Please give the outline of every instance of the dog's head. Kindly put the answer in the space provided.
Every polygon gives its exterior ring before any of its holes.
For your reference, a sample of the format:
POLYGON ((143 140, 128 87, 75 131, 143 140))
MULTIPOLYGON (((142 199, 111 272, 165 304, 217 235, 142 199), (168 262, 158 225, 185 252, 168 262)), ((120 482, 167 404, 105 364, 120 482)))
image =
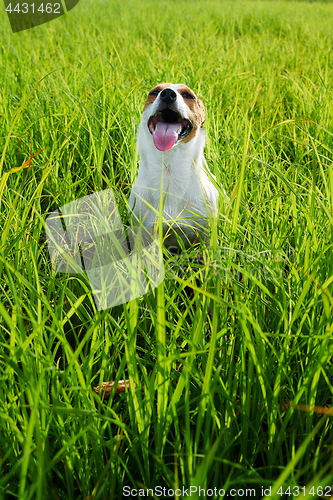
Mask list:
POLYGON ((142 117, 143 126, 146 126, 150 133, 154 144, 157 149, 161 151, 167 151, 181 142, 187 143, 195 136, 205 121, 205 110, 201 101, 190 88, 185 85, 181 84, 162 83, 154 87, 149 93, 144 107, 144 111, 142 117))

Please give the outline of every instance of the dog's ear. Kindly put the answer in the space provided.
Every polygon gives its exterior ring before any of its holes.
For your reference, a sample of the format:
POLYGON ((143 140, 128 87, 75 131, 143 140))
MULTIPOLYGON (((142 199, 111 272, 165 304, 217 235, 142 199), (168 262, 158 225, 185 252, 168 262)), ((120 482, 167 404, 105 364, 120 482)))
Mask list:
POLYGON ((201 128, 205 122, 205 109, 203 104, 199 97, 197 100, 200 111, 200 117, 201 125, 200 124, 201 128))

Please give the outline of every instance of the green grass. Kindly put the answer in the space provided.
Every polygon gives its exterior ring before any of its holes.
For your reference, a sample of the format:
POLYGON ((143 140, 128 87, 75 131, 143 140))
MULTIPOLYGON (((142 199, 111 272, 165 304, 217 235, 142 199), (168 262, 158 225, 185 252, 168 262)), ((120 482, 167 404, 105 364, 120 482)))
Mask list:
MULTIPOLYGON (((139 488, 198 486, 205 488, 257 488, 256 498, 262 498, 261 487, 272 488, 271 499, 283 498, 278 487, 300 486, 300 498, 318 498, 317 486, 333 485, 332 416, 296 409, 294 405, 326 406, 332 403, 333 379, 333 283, 333 107, 332 4, 316 2, 197 1, 157 3, 145 0, 113 1, 83 0, 69 14, 43 26, 12 35, 5 11, 1 9, 0 110, 0 229, 0 499, 122 499, 123 485, 139 488), (110 310, 98 312, 84 276, 57 274, 52 270, 45 241, 45 218, 50 212, 70 201, 102 189, 112 188, 125 220, 129 193, 137 175, 138 159, 135 134, 147 90, 161 81, 186 83, 201 96, 206 107, 207 162, 232 199, 228 211, 223 210, 212 232, 212 247, 205 252, 207 279, 197 288, 193 274, 184 282, 171 258, 165 255, 166 281, 146 296, 110 310), (130 379, 130 390, 103 401, 92 389, 104 381, 130 379), (184 294, 185 285, 193 288, 193 296, 184 294)), ((190 265, 188 253, 183 255, 183 266, 190 265)))

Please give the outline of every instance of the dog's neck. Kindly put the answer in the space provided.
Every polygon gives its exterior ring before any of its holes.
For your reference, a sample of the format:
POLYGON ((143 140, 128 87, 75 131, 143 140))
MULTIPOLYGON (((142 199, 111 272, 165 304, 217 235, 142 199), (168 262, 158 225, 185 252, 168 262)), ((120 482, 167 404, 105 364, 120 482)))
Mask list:
POLYGON ((193 189, 193 183, 198 183, 201 176, 203 161, 203 154, 205 143, 205 130, 199 129, 198 133, 186 144, 182 142, 178 144, 170 150, 165 152, 159 151, 154 145, 146 125, 141 123, 138 132, 138 145, 140 160, 139 178, 141 171, 146 177, 148 176, 150 184, 154 186, 158 191, 155 196, 159 197, 159 192, 161 185, 161 178, 163 174, 163 192, 169 191, 174 194, 185 195, 193 189))

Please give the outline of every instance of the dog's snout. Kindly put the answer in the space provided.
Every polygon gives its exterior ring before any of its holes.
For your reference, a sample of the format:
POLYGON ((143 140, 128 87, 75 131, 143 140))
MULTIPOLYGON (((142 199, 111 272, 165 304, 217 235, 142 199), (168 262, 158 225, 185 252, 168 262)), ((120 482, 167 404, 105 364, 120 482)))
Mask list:
POLYGON ((160 95, 161 100, 167 104, 171 103, 175 101, 177 97, 177 95, 175 91, 169 88, 167 88, 163 90, 160 95))

